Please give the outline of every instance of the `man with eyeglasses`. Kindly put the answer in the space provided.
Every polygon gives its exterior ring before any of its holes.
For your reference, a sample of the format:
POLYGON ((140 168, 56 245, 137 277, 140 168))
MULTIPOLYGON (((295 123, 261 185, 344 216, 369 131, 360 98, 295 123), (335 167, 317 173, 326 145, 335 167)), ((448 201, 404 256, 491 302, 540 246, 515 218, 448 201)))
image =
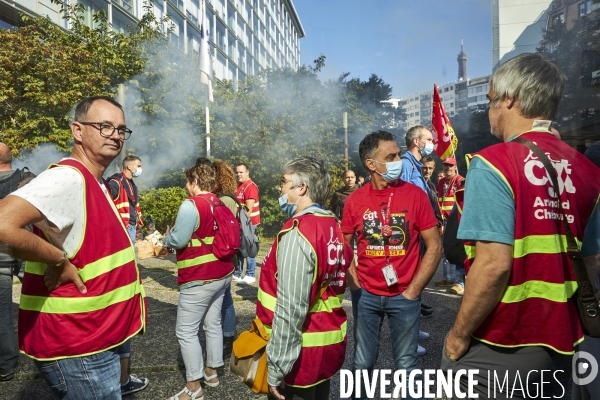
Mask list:
POLYGON ((121 399, 119 357, 114 348, 145 329, 147 315, 143 290, 132 243, 109 195, 108 186, 102 178, 104 171, 119 154, 131 131, 126 128, 124 114, 121 105, 109 97, 97 96, 84 99, 75 108, 74 120, 70 126, 74 142, 71 155, 52 166, 27 185, 9 195, 0 202, 0 241, 7 244, 11 254, 27 261, 23 281, 18 324, 20 350, 34 359, 34 363, 57 397, 67 400, 88 398, 121 399), (28 224, 34 225, 32 233, 23 228, 28 224))
POLYGON ((141 160, 138 156, 130 155, 123 159, 123 172, 111 176, 109 183, 112 197, 118 210, 122 220, 134 244, 136 243, 136 238, 137 228, 143 226, 142 214, 139 204, 138 189, 132 177, 138 177, 142 174, 141 160))

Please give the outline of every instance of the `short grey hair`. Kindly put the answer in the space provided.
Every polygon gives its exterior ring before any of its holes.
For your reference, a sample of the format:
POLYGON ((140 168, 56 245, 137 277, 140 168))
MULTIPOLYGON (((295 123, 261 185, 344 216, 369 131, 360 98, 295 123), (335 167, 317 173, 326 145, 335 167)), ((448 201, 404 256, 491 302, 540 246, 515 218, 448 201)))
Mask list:
POLYGON ((307 196, 313 201, 321 205, 325 205, 328 197, 332 181, 331 177, 326 168, 323 161, 312 157, 300 157, 290 161, 283 166, 283 174, 290 174, 292 178, 292 184, 294 188, 304 182, 307 186, 307 196))
POLYGON ((422 130, 428 130, 428 128, 422 125, 418 125, 411 127, 407 132, 405 138, 405 140, 407 148, 411 148, 410 147, 414 139, 420 139, 422 130))
POLYGON ((517 104, 520 115, 526 118, 541 117, 545 119, 554 119, 557 110, 560 103, 565 85, 565 76, 554 62, 539 54, 531 53, 525 53, 515 57, 498 67, 490 79, 490 86, 494 94, 494 98, 490 100, 493 107, 498 108, 501 101, 513 98, 517 104))

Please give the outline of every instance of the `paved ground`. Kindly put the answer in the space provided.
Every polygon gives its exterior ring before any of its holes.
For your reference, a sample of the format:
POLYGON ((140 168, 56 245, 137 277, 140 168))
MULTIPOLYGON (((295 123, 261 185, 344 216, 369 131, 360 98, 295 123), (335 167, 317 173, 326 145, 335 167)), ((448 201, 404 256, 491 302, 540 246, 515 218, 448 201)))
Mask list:
MULTIPOLYGON (((170 256, 164 259, 154 258, 140 261, 139 265, 148 298, 148 312, 149 316, 147 334, 133 338, 132 347, 131 372, 150 379, 150 384, 145 390, 124 398, 128 400, 143 399, 165 399, 181 390, 185 383, 183 362, 175 334, 175 325, 178 294, 174 257, 170 256)), ((431 333, 431 339, 420 342, 428 351, 425 356, 420 357, 420 368, 438 368, 440 364, 443 339, 450 328, 460 304, 460 296, 447 294, 432 284, 442 278, 439 269, 423 295, 423 301, 434 307, 433 317, 421 321, 421 330, 431 333)), ((45 382, 40 377, 32 362, 25 356, 21 355, 15 378, 11 381, 0 383, 0 399, 31 399, 44 400, 53 398, 51 391, 45 382)), ((215 388, 205 388, 205 399, 239 400, 250 399, 263 399, 267 397, 255 395, 227 372, 227 365, 219 372, 221 385, 215 388)), ((237 317, 238 333, 246 329, 254 316, 257 285, 244 286, 233 284, 232 289, 237 317)), ((388 327, 386 322, 382 330, 381 348, 376 368, 393 369, 388 327)), ((344 368, 349 368, 352 360, 353 339, 350 295, 347 291, 343 305, 348 315, 348 347, 344 368)), ((13 297, 15 327, 21 285, 15 282, 13 297)), ((332 381, 332 389, 330 399, 340 399, 339 377, 335 376, 332 381)), ((264 244, 257 262, 261 262, 268 246, 264 244)))

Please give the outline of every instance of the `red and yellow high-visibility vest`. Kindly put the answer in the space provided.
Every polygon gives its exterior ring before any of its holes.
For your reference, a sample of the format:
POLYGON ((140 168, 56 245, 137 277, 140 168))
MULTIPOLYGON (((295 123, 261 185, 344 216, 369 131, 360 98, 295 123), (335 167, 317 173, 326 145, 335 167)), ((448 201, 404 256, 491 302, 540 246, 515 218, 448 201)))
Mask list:
MULTIPOLYGON (((508 185, 514 197, 516 213, 513 252, 513 265, 510 279, 499 303, 473 334, 474 338, 493 345, 506 347, 529 346, 546 346, 560 353, 573 354, 574 347, 583 337, 574 301, 571 299, 577 288, 577 283, 571 262, 566 253, 566 238, 562 221, 557 219, 559 214, 557 199, 553 195, 552 182, 540 160, 524 145, 513 141, 492 146, 476 154, 467 156, 468 160, 476 158, 492 167, 508 185)), ((520 136, 536 143, 553 161, 561 189, 560 198, 572 231, 580 246, 586 224, 597 204, 600 191, 600 179, 597 168, 581 154, 554 137, 548 131, 531 131, 520 136)), ((468 257, 465 263, 467 275, 476 255, 474 243, 465 241, 465 249, 468 257)))
POLYGON ((260 208, 258 194, 258 187, 250 178, 243 183, 239 185, 236 191, 236 197, 240 203, 240 204, 245 205, 246 200, 252 197, 252 193, 256 198, 253 207, 249 212, 249 215, 253 226, 260 225, 260 208), (250 197, 247 192, 251 193, 250 197))
POLYGON ((231 261, 227 262, 219 260, 212 252, 212 244, 214 240, 214 217, 209 203, 200 196, 208 196, 215 202, 221 202, 212 192, 204 195, 194 196, 189 197, 186 201, 191 201, 194 205, 199 217, 199 223, 196 227, 188 244, 185 248, 176 250, 176 255, 178 271, 178 282, 180 286, 196 281, 204 281, 219 280, 233 273, 234 266, 231 261))
POLYGON ((445 221, 448 218, 453 208, 454 204, 454 195, 455 191, 459 188, 460 184, 464 179, 461 175, 456 175, 448 181, 446 177, 441 178, 438 184, 438 201, 442 216, 445 221), (444 188, 447 182, 448 185, 445 191, 444 188))
POLYGON ((313 304, 321 287, 327 280, 330 274, 336 274, 321 297, 307 313, 302 329, 302 349, 292 369, 284 379, 286 384, 299 387, 310 387, 330 378, 342 367, 345 355, 347 322, 346 314, 342 306, 345 288, 345 269, 352 259, 353 253, 349 246, 344 246, 343 234, 333 215, 307 214, 290 219, 283 227, 263 263, 260 278, 256 314, 265 326, 267 333, 271 334, 274 314, 277 298, 277 259, 278 243, 283 234, 296 227, 310 245, 317 257, 317 266, 315 270, 310 296, 309 304, 313 304), (342 256, 344 264, 338 267, 337 262, 342 256))
MULTIPOLYGON (((31 262, 26 263, 19 309, 18 330, 21 351, 34 359, 45 361, 95 354, 117 346, 145 328, 147 316, 144 291, 136 264, 134 249, 110 196, 110 190, 104 193, 93 175, 78 161, 70 159, 61 161, 57 165, 71 168, 79 172, 83 178, 85 199, 85 222, 83 240, 76 252, 67 257, 79 270, 79 274, 87 289, 87 293, 81 294, 74 284, 67 284, 49 292, 44 282, 45 263, 31 262)), ((50 241, 39 229, 35 228, 35 233, 44 239, 50 241)))
MULTIPOLYGON (((129 224, 131 216, 130 209, 130 202, 129 197, 125 188, 125 185, 129 183, 127 178, 122 172, 120 179, 111 179, 119 184, 119 192, 118 196, 114 201, 114 202, 124 224, 126 228, 129 224)), ((136 226, 144 226, 143 222, 141 209, 139 203, 139 199, 132 199, 135 203, 135 210, 137 217, 136 226)), ((134 194, 132 187, 131 189, 132 195, 134 194)))

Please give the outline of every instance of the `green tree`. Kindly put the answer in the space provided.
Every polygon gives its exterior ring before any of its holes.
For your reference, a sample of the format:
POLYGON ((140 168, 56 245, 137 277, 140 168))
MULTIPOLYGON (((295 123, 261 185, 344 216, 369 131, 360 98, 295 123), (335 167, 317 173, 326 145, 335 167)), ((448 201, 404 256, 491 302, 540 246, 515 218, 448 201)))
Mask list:
POLYGON ((113 31, 103 10, 93 14, 94 28, 84 25, 83 4, 66 5, 61 2, 63 12, 71 27, 67 31, 44 17, 21 16, 25 25, 14 30, 0 29, 0 133, 0 139, 12 148, 15 155, 22 150, 32 150, 42 143, 51 142, 65 152, 70 146, 69 114, 74 102, 86 96, 99 95, 115 95, 117 85, 139 73, 144 68, 144 60, 140 55, 140 50, 146 42, 161 36, 161 21, 156 21, 153 15, 148 14, 126 34, 113 31))

